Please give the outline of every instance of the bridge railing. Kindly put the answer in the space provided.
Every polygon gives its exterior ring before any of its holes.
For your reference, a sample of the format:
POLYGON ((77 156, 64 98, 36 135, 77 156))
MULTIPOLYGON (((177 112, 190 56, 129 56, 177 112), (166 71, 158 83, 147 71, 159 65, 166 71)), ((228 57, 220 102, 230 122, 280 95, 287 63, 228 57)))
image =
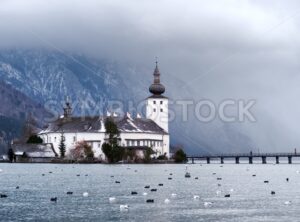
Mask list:
POLYGON ((288 156, 300 157, 300 153, 293 153, 285 152, 282 152, 278 153, 246 153, 228 154, 221 154, 203 155, 190 155, 186 157, 189 159, 195 158, 193 159, 202 158, 227 158, 244 157, 277 157, 275 156, 282 157, 290 157, 288 156))

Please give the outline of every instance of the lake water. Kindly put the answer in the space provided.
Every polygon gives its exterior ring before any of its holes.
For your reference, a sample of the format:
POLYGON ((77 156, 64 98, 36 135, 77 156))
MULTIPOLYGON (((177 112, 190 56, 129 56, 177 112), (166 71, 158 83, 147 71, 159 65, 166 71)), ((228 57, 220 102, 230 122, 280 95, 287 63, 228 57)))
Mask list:
POLYGON ((0 193, 8 195, 8 198, 0 198, 0 221, 151 221, 299 221, 300 213, 300 165, 296 164, 291 165, 285 164, 276 165, 270 164, 265 165, 259 164, 250 165, 246 164, 226 164, 222 166, 218 164, 202 165, 198 164, 188 165, 188 169, 191 174, 192 178, 185 178, 185 165, 76 165, 42 164, 0 164, 0 193), (129 204, 129 211, 120 211, 120 204, 129 204), (157 188, 157 192, 151 192, 143 187, 148 184, 152 188, 157 188), (116 203, 109 203, 109 197, 116 197, 116 203), (58 197, 56 204, 50 201, 50 197, 58 197), (146 203, 146 199, 154 199, 154 203, 146 203), (204 202, 212 202, 211 206, 204 206, 204 202), (66 191, 74 191, 73 195, 67 195, 66 191), (83 196, 83 192, 89 192, 88 198, 83 196), (137 195, 131 195, 131 191, 137 191, 137 195), (163 201, 167 198, 171 201, 167 204, 163 201), (230 194, 230 198, 225 198, 224 194, 230 194), (200 199, 194 199, 194 195, 198 195, 200 199), (271 191, 275 191, 276 195, 271 195, 271 191), (172 198, 172 192, 178 195, 172 198), (270 183, 263 183, 266 179, 270 183), (116 180, 121 182, 119 184, 115 183, 116 180), (289 177, 289 183, 285 179, 289 177), (292 201, 288 205, 286 201, 292 201), (157 184, 163 183, 162 187, 157 184), (172 180, 167 179, 172 176, 172 180), (221 190, 221 194, 216 193, 221 190), (148 195, 144 196, 145 191, 148 195))

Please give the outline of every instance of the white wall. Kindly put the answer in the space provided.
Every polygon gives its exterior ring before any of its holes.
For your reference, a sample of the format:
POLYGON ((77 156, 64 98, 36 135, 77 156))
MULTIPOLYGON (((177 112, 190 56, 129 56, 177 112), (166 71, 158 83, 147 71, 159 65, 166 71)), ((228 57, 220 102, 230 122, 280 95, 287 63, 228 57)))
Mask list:
POLYGON ((166 98, 148 98, 147 101, 146 112, 146 116, 147 118, 152 120, 156 123, 167 132, 169 131, 168 122, 168 99, 166 98))
MULTIPOLYGON (((136 145, 137 141, 142 141, 139 143, 143 143, 149 141, 154 142, 152 147, 154 151, 161 155, 165 153, 169 156, 169 135, 158 134, 146 133, 131 133, 127 132, 120 134, 121 140, 121 146, 127 146, 126 140, 134 140, 136 145)), ((105 133, 101 132, 90 133, 82 132, 79 133, 64 133, 65 139, 66 149, 66 153, 69 153, 70 149, 74 148, 76 142, 81 141, 86 141, 92 145, 93 150, 95 154, 95 157, 99 158, 100 157, 105 158, 101 148, 105 138, 105 133), (75 141, 74 139, 75 136, 75 141)), ((59 154, 59 145, 61 138, 61 133, 42 133, 40 135, 45 143, 52 143, 56 152, 59 154)), ((140 144, 140 146, 144 146, 147 144, 140 144)), ((149 147, 151 145, 148 143, 149 147)))

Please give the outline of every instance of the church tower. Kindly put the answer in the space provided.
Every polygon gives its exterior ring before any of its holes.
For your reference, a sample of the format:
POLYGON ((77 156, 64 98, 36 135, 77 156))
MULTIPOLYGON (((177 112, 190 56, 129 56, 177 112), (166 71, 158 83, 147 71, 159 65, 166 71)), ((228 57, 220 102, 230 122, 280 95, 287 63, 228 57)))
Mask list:
POLYGON ((72 114, 72 109, 71 104, 68 97, 67 97, 65 105, 64 109, 63 107, 64 113, 64 118, 68 119, 71 118, 72 114))
POLYGON ((153 120, 156 124, 162 128, 168 133, 169 129, 168 122, 168 98, 162 95, 165 91, 165 87, 160 82, 160 73, 158 67, 157 60, 156 62, 156 66, 153 74, 154 78, 154 81, 149 88, 150 93, 152 94, 151 96, 147 98, 146 113, 146 117, 149 119, 153 120))

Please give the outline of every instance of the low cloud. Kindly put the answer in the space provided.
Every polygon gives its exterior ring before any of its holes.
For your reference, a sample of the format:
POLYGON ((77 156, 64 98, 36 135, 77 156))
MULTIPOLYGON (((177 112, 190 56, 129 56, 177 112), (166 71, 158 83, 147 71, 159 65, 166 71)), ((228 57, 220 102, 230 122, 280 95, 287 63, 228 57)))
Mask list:
MULTIPOLYGON (((256 100, 254 111, 257 122, 253 123, 246 122, 238 123, 234 126, 244 132, 260 150, 291 150, 300 145, 300 130, 298 126, 300 121, 300 106, 299 99, 300 91, 299 58, 300 46, 299 29, 300 3, 296 1, 208 1, 155 0, 150 2, 145 0, 116 0, 104 1, 89 0, 85 1, 63 0, 44 1, 38 0, 1 0, 0 5, 0 26, 1 34, 0 48, 37 47, 46 47, 66 53, 70 51, 89 55, 95 57, 111 59, 121 63, 152 69, 155 56, 158 56, 163 79, 166 86, 175 78, 181 81, 181 85, 176 87, 170 86, 167 90, 175 98, 188 97, 195 100, 209 99, 217 103, 226 99, 245 100, 256 100)), ((202 127, 201 123, 195 123, 198 128, 202 127)))

